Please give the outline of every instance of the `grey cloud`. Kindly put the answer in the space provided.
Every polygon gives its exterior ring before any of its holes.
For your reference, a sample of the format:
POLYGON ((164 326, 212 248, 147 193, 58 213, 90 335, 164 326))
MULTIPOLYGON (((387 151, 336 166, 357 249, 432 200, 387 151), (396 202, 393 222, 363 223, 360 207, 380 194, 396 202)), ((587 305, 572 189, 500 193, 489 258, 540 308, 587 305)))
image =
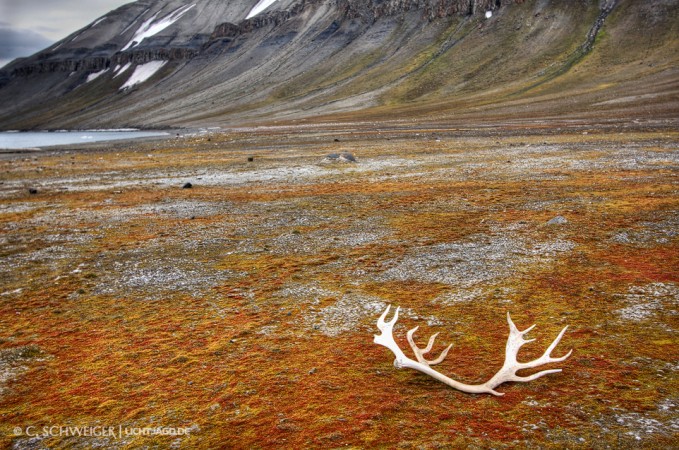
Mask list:
POLYGON ((0 68, 17 57, 28 56, 47 47, 52 43, 65 37, 92 22, 99 17, 131 0, 0 0, 0 68))
POLYGON ((35 29, 36 32, 41 33, 53 33, 62 31, 59 28, 46 26, 37 26, 35 29))
POLYGON ((22 56, 28 56, 49 46, 53 41, 33 31, 29 30, 19 29, 6 26, 0 26, 0 60, 10 60, 22 56))
POLYGON ((63 38, 92 22, 101 16, 129 1, 128 0, 0 0, 0 19, 14 28, 29 29, 39 33, 55 41, 63 38))

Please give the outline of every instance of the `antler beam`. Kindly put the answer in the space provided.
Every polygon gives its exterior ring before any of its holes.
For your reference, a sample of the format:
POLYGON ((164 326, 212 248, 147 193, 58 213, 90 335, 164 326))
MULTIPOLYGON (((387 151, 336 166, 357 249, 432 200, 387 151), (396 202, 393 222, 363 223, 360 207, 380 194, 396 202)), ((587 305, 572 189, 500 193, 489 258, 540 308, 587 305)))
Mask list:
POLYGON ((505 395, 494 390, 500 384, 511 381, 516 382, 527 382, 548 374, 561 372, 561 369, 544 370, 529 376, 520 376, 516 374, 519 370, 533 368, 550 363, 563 361, 571 355, 572 349, 566 355, 555 358, 551 356, 551 352, 555 349, 569 326, 564 327, 556 338, 540 358, 524 363, 517 362, 517 354, 521 347, 534 339, 524 339, 524 335, 534 328, 535 324, 524 331, 518 331, 508 312, 507 317, 510 330, 510 334, 507 341, 505 360, 501 369, 488 381, 482 384, 469 385, 454 380, 429 367, 443 361, 451 348, 452 344, 447 347, 437 359, 430 361, 425 359, 423 355, 428 353, 432 349, 437 333, 430 337, 428 344, 424 349, 420 349, 414 341, 413 336, 419 327, 412 328, 407 334, 407 338, 417 360, 409 359, 403 352, 393 338, 393 327, 397 320, 400 308, 396 309, 393 318, 389 321, 385 320, 392 306, 388 306, 377 322, 377 326, 382 334, 374 336, 374 342, 387 348, 395 354, 394 366, 398 368, 411 368, 426 374, 458 390, 469 393, 487 393, 499 396, 505 395))

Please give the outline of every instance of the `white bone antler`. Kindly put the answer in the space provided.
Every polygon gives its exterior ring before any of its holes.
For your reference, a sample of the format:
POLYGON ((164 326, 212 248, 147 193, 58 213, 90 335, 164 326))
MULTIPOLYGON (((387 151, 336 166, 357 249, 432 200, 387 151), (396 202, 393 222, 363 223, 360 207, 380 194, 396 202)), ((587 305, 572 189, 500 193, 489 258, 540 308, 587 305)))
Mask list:
POLYGON ((516 372, 523 369, 534 368, 548 363, 565 361, 571 354, 572 350, 562 357, 555 358, 551 356, 551 352, 555 349, 568 327, 564 327, 557 337, 540 358, 526 363, 518 363, 517 356, 519 349, 525 344, 534 340, 526 340, 523 336, 533 329, 534 325, 523 331, 518 330, 508 312, 507 317, 510 330, 510 334, 507 341, 505 361, 502 367, 490 380, 483 384, 471 385, 458 382, 436 371, 430 367, 443 361, 453 344, 448 346, 436 360, 428 361, 422 356, 432 349, 437 333, 431 337, 425 349, 419 349, 412 338, 418 327, 416 327, 407 333, 407 339, 416 356, 417 361, 407 358, 393 338, 393 327, 397 320, 400 308, 396 309, 394 316, 389 322, 385 321, 390 309, 389 305, 377 322, 377 327, 383 333, 374 336, 374 342, 390 349, 395 354, 394 366, 398 368, 411 368, 424 373, 458 390, 469 393, 488 393, 498 396, 505 395, 494 390, 500 384, 511 381, 518 382, 527 382, 551 373, 561 372, 561 369, 554 369, 546 370, 527 376, 517 376, 516 372))

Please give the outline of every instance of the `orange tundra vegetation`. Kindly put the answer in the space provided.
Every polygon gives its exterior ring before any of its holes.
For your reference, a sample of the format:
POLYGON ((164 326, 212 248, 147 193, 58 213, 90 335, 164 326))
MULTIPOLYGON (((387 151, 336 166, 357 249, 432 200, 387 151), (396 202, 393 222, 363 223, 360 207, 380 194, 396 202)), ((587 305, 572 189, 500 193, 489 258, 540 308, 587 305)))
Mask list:
POLYGON ((391 128, 385 121, 379 133, 358 125, 279 126, 183 137, 179 139, 2 155, 0 310, 0 443, 6 448, 339 448, 509 448, 670 448, 677 445, 679 328, 677 131, 662 127, 568 124, 515 127, 455 128, 436 125, 391 128), (537 323, 519 357, 523 361, 538 357, 565 324, 570 326, 554 356, 575 349, 568 361, 544 367, 564 370, 525 384, 502 384, 503 397, 463 394, 415 371, 394 369, 390 351, 372 343, 376 320, 388 303, 403 308, 394 336, 405 350, 405 330, 419 325, 419 339, 440 331, 434 353, 453 343, 452 351, 437 370, 465 383, 485 382, 502 364, 507 333, 505 315, 508 310, 520 330, 537 323), (187 427, 184 436, 25 436, 26 428, 50 426, 187 427), (358 163, 324 162, 326 153, 352 151, 358 163), (567 221, 547 223, 559 215, 567 221), (180 189, 189 180, 193 189, 180 189))

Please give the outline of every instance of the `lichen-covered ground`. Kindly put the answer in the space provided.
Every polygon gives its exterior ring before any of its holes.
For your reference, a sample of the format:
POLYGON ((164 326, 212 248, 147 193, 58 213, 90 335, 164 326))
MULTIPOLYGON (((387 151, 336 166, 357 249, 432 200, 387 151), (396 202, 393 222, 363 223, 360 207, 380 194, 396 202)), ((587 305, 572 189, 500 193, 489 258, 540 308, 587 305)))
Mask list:
POLYGON ((471 128, 415 127, 403 123, 287 126, 200 133, 175 139, 0 156, 0 445, 11 448, 348 448, 490 448, 676 448, 679 436, 679 132, 663 125, 553 123, 471 128), (439 371, 467 383, 484 382, 503 364, 507 310, 521 329, 537 324, 519 359, 537 358, 565 324, 570 326, 554 356, 573 350, 571 358, 554 366, 564 370, 529 383, 501 385, 502 397, 463 394, 415 371, 394 369, 392 353, 372 342, 377 319, 388 303, 403 308, 394 336, 409 355, 404 333, 415 325, 422 345, 429 334, 440 332, 436 349, 455 344, 439 371), (46 427, 187 427, 187 436, 44 436, 40 431, 46 427), (352 152, 358 163, 323 160, 326 154, 352 152))

